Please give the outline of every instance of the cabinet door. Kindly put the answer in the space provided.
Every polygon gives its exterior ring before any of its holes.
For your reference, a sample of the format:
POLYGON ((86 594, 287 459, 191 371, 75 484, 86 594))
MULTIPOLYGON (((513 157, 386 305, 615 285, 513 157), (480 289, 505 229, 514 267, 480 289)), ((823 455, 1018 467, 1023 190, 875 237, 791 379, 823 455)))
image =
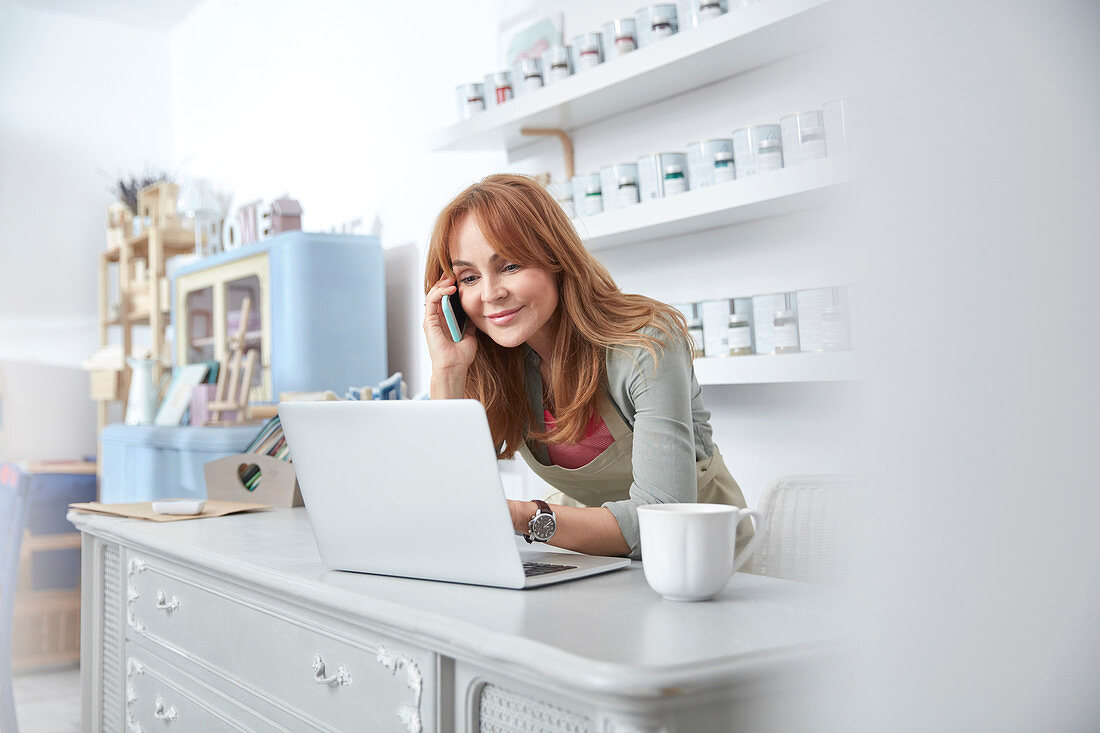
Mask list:
POLYGON ((268 365, 264 357, 267 352, 263 311, 263 301, 264 291, 259 273, 253 273, 225 281, 225 318, 224 331, 226 340, 223 349, 226 354, 231 353, 231 341, 238 333, 241 327, 243 303, 246 298, 251 300, 245 337, 245 350, 256 349, 258 357, 250 385, 251 393, 250 397, 252 402, 265 402, 271 399, 269 390, 265 390, 265 374, 268 370, 268 365))
POLYGON ((179 326, 180 330, 179 337, 187 350, 181 363, 193 363, 217 358, 214 333, 213 286, 207 286, 186 292, 183 296, 185 305, 179 326))

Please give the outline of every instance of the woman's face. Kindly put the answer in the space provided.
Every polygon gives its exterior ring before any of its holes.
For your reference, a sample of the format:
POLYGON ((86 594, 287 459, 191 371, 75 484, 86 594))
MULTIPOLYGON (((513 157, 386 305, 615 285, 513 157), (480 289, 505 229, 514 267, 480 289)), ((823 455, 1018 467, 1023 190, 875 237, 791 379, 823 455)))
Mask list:
POLYGON ((548 271, 534 267, 524 267, 505 259, 493 250, 485 239, 473 216, 467 215, 457 227, 449 249, 462 306, 476 327, 485 333, 501 346, 514 347, 527 343, 545 359, 553 343, 553 317, 558 307, 558 293, 554 275, 548 271))

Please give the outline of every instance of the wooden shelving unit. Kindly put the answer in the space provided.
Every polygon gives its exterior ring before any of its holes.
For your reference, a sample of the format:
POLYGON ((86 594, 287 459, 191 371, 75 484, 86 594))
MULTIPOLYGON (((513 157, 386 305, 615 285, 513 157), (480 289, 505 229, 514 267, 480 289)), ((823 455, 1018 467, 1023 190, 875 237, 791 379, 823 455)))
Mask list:
MULTIPOLYGON (((139 235, 125 236, 131 225, 131 219, 123 219, 122 226, 108 229, 108 248, 99 255, 99 302, 98 307, 99 341, 101 348, 110 344, 110 328, 121 328, 122 354, 132 353, 134 326, 148 326, 151 334, 150 350, 156 355, 164 352, 165 330, 169 322, 170 306, 166 263, 171 257, 193 253, 195 246, 194 233, 181 227, 175 217, 174 210, 177 192, 174 184, 160 183, 143 190, 139 198, 139 213, 147 223, 139 235), (135 262, 144 262, 145 279, 135 280, 135 262), (111 268, 115 270, 115 287, 111 285, 111 268), (117 314, 112 316, 112 303, 117 314)), ((92 398, 96 400, 98 431, 105 427, 110 403, 120 402, 125 413, 131 371, 124 363, 120 372, 112 380, 97 372, 92 373, 92 398)), ((159 379, 163 367, 159 365, 154 369, 154 378, 159 379)))

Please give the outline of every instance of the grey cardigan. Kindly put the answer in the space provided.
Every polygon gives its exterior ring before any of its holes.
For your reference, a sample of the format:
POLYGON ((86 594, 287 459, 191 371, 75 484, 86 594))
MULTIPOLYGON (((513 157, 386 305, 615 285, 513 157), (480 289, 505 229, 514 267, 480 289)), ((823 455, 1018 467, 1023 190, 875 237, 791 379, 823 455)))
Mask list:
MULTIPOLYGON (((628 499, 603 503, 615 517, 626 541, 632 549, 639 546, 637 506, 656 503, 693 502, 697 500, 697 462, 713 455, 712 429, 709 423, 710 413, 703 407, 700 387, 695 376, 691 356, 682 342, 674 341, 674 348, 657 348, 657 360, 643 347, 612 347, 607 350, 606 368, 609 399, 633 431, 632 478, 628 499)), ((525 381, 528 401, 538 421, 540 430, 544 430, 542 397, 543 393, 538 354, 526 346, 525 381)), ((529 441, 528 445, 534 458, 544 465, 552 464, 545 444, 529 441)), ((665 341, 669 338, 654 327, 646 327, 642 332, 665 341)))

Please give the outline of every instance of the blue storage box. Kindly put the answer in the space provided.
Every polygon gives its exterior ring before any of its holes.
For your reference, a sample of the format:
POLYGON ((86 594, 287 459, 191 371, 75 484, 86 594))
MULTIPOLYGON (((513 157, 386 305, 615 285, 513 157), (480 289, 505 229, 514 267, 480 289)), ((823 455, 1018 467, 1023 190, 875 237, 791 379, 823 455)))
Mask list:
POLYGON ((193 426, 136 426, 116 424, 106 426, 101 434, 102 454, 100 498, 101 503, 130 503, 151 501, 166 498, 207 498, 203 465, 210 461, 243 452, 262 427, 258 424, 201 427, 193 426))

